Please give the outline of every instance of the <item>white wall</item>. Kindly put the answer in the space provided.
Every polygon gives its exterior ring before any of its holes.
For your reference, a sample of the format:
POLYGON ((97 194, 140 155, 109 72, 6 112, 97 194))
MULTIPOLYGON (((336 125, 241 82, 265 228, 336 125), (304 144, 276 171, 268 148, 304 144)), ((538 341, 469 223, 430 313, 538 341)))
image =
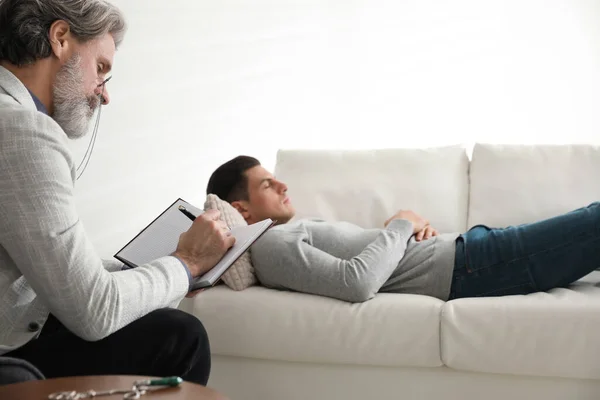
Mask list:
MULTIPOLYGON (((413 147, 475 142, 532 143, 600 143, 600 2, 593 0, 515 0, 495 1, 465 0, 223 0, 113 0, 126 13, 131 28, 116 58, 113 80, 109 84, 113 102, 103 110, 99 134, 91 162, 77 186, 78 203, 84 223, 102 256, 109 257, 177 196, 202 206, 206 184, 211 171, 225 160, 242 153, 259 157, 268 168, 273 168, 277 148, 352 148, 413 147)), ((72 144, 78 158, 83 155, 88 138, 72 144)))

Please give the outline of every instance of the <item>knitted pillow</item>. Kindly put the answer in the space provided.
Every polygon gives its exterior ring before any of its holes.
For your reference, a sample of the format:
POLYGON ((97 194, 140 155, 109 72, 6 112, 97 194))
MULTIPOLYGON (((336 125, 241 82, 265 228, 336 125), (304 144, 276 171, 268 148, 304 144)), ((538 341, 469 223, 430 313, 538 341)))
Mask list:
MULTIPOLYGON (((236 291, 240 291, 256 284, 257 280, 251 261, 250 252, 250 248, 222 275, 222 279, 227 286, 236 291)), ((230 229, 237 226, 248 225, 242 216, 232 205, 213 194, 209 194, 204 205, 204 210, 215 209, 220 212, 220 219, 225 222, 230 229)))

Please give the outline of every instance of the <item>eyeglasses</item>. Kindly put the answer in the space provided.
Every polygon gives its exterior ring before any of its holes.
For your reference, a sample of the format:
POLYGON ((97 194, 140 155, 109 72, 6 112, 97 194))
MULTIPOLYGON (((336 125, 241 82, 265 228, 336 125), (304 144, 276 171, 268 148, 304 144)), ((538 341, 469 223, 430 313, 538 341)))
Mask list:
POLYGON ((102 91, 101 95, 99 95, 101 101, 101 105, 104 101, 104 97, 103 96, 104 90, 106 83, 110 81, 112 78, 112 76, 110 76, 100 83, 97 87, 102 87, 102 91))
POLYGON ((76 170, 78 174, 76 179, 79 180, 83 174, 91 158, 97 135, 99 124, 102 106, 105 100, 104 97, 104 91, 106 83, 112 79, 111 75, 96 87, 102 87, 102 91, 98 96, 99 100, 98 111, 91 139, 87 149, 80 164, 76 170), (83 166, 83 169, 80 168, 83 166))
POLYGON ((104 86, 106 83, 112 79, 112 76, 111 76, 107 78, 106 78, 102 83, 97 86, 99 87, 104 86))

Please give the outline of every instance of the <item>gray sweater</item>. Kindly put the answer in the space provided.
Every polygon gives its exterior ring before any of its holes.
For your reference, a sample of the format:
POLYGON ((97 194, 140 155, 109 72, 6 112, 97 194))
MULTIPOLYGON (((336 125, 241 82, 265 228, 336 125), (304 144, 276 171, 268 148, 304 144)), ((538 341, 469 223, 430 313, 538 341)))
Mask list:
POLYGON ((272 227, 251 247, 251 257, 258 279, 265 287, 302 292, 330 297, 351 302, 362 302, 371 298, 378 292, 408 293, 432 296, 444 300, 448 300, 455 257, 455 240, 459 234, 444 234, 419 242, 414 239, 412 222, 404 220, 394 220, 384 229, 364 229, 348 222, 325 222, 321 220, 301 220, 296 222, 272 227))

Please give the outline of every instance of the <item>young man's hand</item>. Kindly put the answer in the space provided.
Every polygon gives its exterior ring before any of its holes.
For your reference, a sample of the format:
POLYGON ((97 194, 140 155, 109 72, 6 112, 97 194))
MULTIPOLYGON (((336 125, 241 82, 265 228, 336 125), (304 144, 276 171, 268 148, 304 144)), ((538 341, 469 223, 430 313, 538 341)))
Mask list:
POLYGON ((180 258, 188 267, 192 276, 194 278, 207 272, 215 266, 220 260, 228 249, 233 246, 235 239, 231 234, 225 222, 219 220, 220 213, 216 210, 208 210, 196 218, 189 230, 181 235, 179 241, 177 249, 172 255, 180 258))
POLYGON ((409 221, 413 224, 413 234, 416 234, 421 231, 427 226, 429 225, 429 221, 424 219, 412 211, 405 210, 401 210, 387 220, 384 224, 386 227, 392 220, 397 219, 401 219, 409 221))
POLYGON ((426 225, 423 229, 415 234, 415 240, 418 241, 426 240, 438 235, 438 231, 430 226, 431 225, 426 225))

